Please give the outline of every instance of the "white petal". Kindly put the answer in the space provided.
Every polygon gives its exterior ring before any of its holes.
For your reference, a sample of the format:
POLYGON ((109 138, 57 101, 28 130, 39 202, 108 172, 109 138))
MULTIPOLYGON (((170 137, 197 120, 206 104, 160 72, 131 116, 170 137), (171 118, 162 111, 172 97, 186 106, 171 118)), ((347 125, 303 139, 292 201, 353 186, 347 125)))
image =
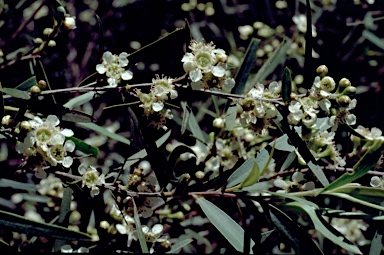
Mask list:
POLYGON ((346 118, 346 122, 350 125, 352 125, 356 124, 356 116, 353 114, 349 114, 346 118))
POLYGON ((116 79, 112 78, 108 78, 108 80, 107 80, 109 85, 112 87, 116 87, 117 85, 117 83, 116 79))
POLYGON ((160 234, 163 230, 163 226, 160 224, 155 224, 152 228, 152 233, 156 235, 160 234))
POLYGON ((178 96, 178 92, 175 90, 171 90, 170 93, 170 98, 173 99, 177 98, 178 96))
POLYGON ((303 180, 304 175, 300 172, 295 172, 292 176, 292 181, 296 182, 297 183, 298 183, 303 180))
POLYGON ((223 88, 228 91, 230 91, 235 85, 235 80, 232 78, 228 78, 230 79, 225 79, 222 84, 223 88))
POLYGON ((70 140, 67 140, 64 145, 64 149, 69 152, 73 152, 74 151, 76 146, 74 142, 70 140))
POLYGON ((196 82, 201 80, 203 76, 201 70, 197 69, 194 69, 196 70, 192 70, 189 74, 190 79, 191 77, 192 82, 196 82))
POLYGON ((111 64, 113 60, 114 57, 112 53, 108 51, 106 52, 104 52, 103 57, 102 57, 104 61, 105 61, 109 64, 111 64))
POLYGON ((58 117, 54 115, 51 115, 47 116, 46 122, 48 125, 52 125, 53 127, 57 126, 60 122, 61 121, 57 118, 58 117))
POLYGON ((90 193, 92 197, 93 197, 99 194, 100 192, 99 188, 95 186, 93 186, 90 193))
POLYGON ((133 77, 133 73, 127 70, 121 74, 121 78, 124 80, 131 80, 133 77))
POLYGON ((64 253, 72 253, 73 251, 72 247, 69 245, 63 245, 61 248, 61 252, 64 253))
POLYGON ((281 188, 285 188, 289 186, 288 185, 285 181, 280 179, 276 179, 274 182, 274 186, 281 188))
POLYGON ((116 224, 115 227, 117 231, 121 234, 127 234, 127 230, 126 227, 121 224, 116 224))
POLYGON ((64 144, 65 140, 65 136, 64 135, 60 133, 57 133, 53 135, 51 139, 51 144, 53 145, 64 144))
POLYGON ((160 102, 154 102, 152 105, 152 109, 156 112, 158 112, 162 110, 164 106, 163 102, 159 101, 160 102))
POLYGON ((81 166, 78 167, 78 171, 81 175, 85 174, 86 170, 87 172, 88 167, 84 164, 83 163, 79 165, 81 166))
POLYGON ((96 67, 96 71, 100 74, 104 74, 106 71, 107 70, 103 64, 97 64, 96 67))
POLYGON ((225 73, 226 69, 221 65, 216 65, 218 66, 214 66, 212 69, 212 74, 217 77, 223 77, 225 73))
POLYGON ((119 65, 120 67, 124 67, 128 65, 129 62, 127 58, 128 54, 125 52, 123 52, 119 54, 119 65))
POLYGON ((62 164, 63 166, 67 168, 68 168, 72 165, 73 161, 73 158, 69 156, 67 156, 63 159, 62 164))
POLYGON ((197 81, 199 82, 192 82, 191 85, 192 89, 195 90, 199 90, 204 88, 204 83, 201 81, 197 81))
POLYGON ((144 234, 150 233, 149 232, 150 230, 148 226, 144 225, 142 225, 142 230, 144 234))
POLYGON ((70 129, 63 129, 60 133, 67 137, 70 137, 74 135, 74 132, 70 129))

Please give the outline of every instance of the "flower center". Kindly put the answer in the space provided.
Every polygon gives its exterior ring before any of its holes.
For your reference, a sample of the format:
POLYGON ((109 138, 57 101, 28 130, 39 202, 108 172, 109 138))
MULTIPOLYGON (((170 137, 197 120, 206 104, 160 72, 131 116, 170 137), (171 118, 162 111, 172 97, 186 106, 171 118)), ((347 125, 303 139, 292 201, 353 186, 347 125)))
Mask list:
POLYGON ((211 57, 208 53, 204 52, 200 53, 196 56, 196 62, 199 67, 203 69, 209 69, 211 66, 211 57))
POLYGON ((35 136, 38 141, 44 143, 46 143, 51 139, 52 135, 51 131, 49 129, 45 128, 41 128, 37 130, 36 129, 36 134, 35 136))
POLYGON ((67 154, 63 146, 64 145, 57 144, 59 145, 55 145, 50 148, 50 152, 52 157, 58 161, 62 161, 66 155, 67 154))

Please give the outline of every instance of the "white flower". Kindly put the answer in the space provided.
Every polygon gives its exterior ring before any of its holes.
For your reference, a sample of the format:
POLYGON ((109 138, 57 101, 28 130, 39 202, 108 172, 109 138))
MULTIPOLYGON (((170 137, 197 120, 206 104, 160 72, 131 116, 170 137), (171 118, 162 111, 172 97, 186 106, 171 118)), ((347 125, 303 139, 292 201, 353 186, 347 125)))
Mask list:
POLYGON ((104 174, 101 174, 101 176, 94 166, 88 166, 88 168, 85 164, 81 164, 78 169, 79 172, 82 176, 82 187, 86 186, 91 189, 91 193, 90 193, 92 197, 99 194, 100 191, 97 185, 105 184, 105 179, 104 174))
MULTIPOLYGON (((298 30, 303 33, 305 33, 307 30, 307 19, 305 15, 301 14, 297 15, 294 15, 292 19, 297 26, 298 30)), ((316 37, 317 36, 316 29, 314 25, 312 25, 312 37, 316 37)))
POLYGON ((291 101, 291 103, 288 108, 290 112, 287 118, 289 123, 293 125, 297 125, 304 116, 304 114, 302 110, 301 109, 301 103, 297 101, 291 101))
POLYGON ((54 143, 49 147, 47 160, 52 166, 56 166, 58 164, 56 163, 61 163, 64 167, 68 168, 72 165, 73 161, 73 157, 67 156, 67 152, 73 152, 75 149, 75 144, 72 140, 67 140, 63 146, 63 142, 57 139, 56 143, 54 143))
POLYGON ((150 228, 147 226, 146 225, 142 226, 142 230, 144 234, 145 238, 147 242, 160 242, 164 241, 164 238, 160 238, 161 234, 163 230, 163 226, 160 224, 156 224, 151 228, 150 228))
POLYGON ((123 224, 116 224, 115 228, 119 233, 124 235, 128 235, 127 246, 128 247, 130 247, 133 240, 137 240, 136 233, 136 231, 133 225, 134 223, 134 219, 128 215, 125 215, 123 220, 122 223, 123 224))
POLYGON ((115 87, 117 86, 117 83, 119 83, 121 79, 126 80, 130 80, 133 76, 132 72, 129 71, 124 69, 123 67, 127 66, 129 62, 127 58, 128 54, 125 52, 120 53, 119 56, 115 55, 108 51, 104 53, 102 59, 103 59, 102 64, 98 64, 96 65, 96 69, 98 73, 103 74, 105 73, 108 78, 108 82, 110 86, 115 87))
POLYGON ((383 181, 380 177, 376 176, 374 176, 371 178, 370 185, 373 187, 378 188, 383 186, 383 181))

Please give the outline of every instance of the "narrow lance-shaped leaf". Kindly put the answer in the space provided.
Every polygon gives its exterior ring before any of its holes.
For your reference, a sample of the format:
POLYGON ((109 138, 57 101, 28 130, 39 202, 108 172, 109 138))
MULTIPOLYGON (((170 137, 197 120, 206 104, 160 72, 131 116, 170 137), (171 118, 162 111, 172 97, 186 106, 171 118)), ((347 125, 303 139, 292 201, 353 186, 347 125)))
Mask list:
POLYGON ((98 148, 92 146, 77 138, 73 137, 66 137, 66 140, 70 140, 74 142, 76 150, 78 150, 84 153, 85 154, 90 154, 94 157, 97 157, 99 150, 98 148))
POLYGON ((36 76, 32 76, 15 87, 15 89, 21 90, 24 91, 29 91, 31 87, 36 85, 38 84, 36 78, 36 76))
POLYGON ((241 94, 244 92, 245 86, 252 69, 253 68, 255 64, 256 52, 260 42, 261 41, 255 38, 252 38, 250 43, 245 54, 245 56, 241 65, 236 75, 235 80, 235 85, 231 92, 231 93, 236 94, 241 94))
MULTIPOLYGON (((196 198, 196 199, 204 213, 210 221, 220 232, 228 241, 238 252, 244 252, 244 229, 235 222, 235 221, 219 208, 217 206, 203 198, 196 198)), ((252 252, 252 247, 254 243, 251 239, 250 252, 252 252)))
POLYGON ((307 23, 306 25, 307 29, 305 35, 305 60, 304 64, 305 76, 304 81, 306 82, 307 86, 311 86, 309 82, 311 77, 312 69, 312 64, 313 66, 312 59, 313 40, 312 33, 312 17, 310 1, 306 0, 306 13, 307 23))
POLYGON ((285 67, 283 75, 282 84, 282 98, 284 103, 287 104, 290 102, 290 97, 292 90, 292 81, 290 69, 287 67, 285 67))
MULTIPOLYGON (((3 94, 0 90, 0 119, 2 119, 5 114, 4 107, 4 101, 3 94)), ((2 88, 1 81, 0 83, 0 89, 2 88)))
POLYGON ((384 138, 378 137, 380 138, 376 138, 371 146, 361 159, 357 162, 353 168, 353 173, 345 173, 326 187, 320 192, 322 193, 335 189, 346 184, 350 183, 363 176, 370 170, 372 169, 381 156, 384 149, 384 138))
POLYGON ((305 204, 300 203, 296 202, 292 202, 285 205, 288 208, 295 208, 299 209, 299 211, 305 212, 310 218, 313 224, 315 229, 321 233, 325 237, 334 243, 338 245, 348 251, 352 252, 356 254, 362 254, 358 247, 352 244, 348 243, 344 241, 345 237, 335 235, 336 230, 328 223, 317 214, 314 208, 305 204))
POLYGON ((27 92, 23 91, 13 88, 0 88, 0 91, 5 93, 15 98, 23 99, 26 100, 30 99, 30 95, 27 92))
POLYGON ((234 127, 236 123, 237 110, 237 106, 236 105, 234 106, 230 106, 227 111, 226 114, 225 125, 225 129, 229 131, 231 131, 234 127))
POLYGON ((148 248, 144 234, 142 230, 141 224, 139 216, 137 209, 137 207, 133 198, 132 199, 131 197, 134 208, 134 219, 136 227, 137 233, 137 234, 142 252, 143 253, 149 253, 148 248))
POLYGON ((66 240, 73 241, 91 241, 91 237, 85 233, 73 231, 63 227, 52 224, 36 222, 36 221, 29 220, 24 217, 11 213, 3 211, 0 211, 0 226, 10 228, 11 230, 16 232, 33 234, 37 236, 41 236, 66 240))
POLYGON ((242 182, 240 185, 240 188, 247 187, 252 185, 258 182, 258 181, 260 174, 259 168, 255 158, 253 157, 252 156, 253 162, 253 166, 251 171, 248 175, 242 182))
POLYGON ((285 58, 278 59, 276 58, 279 54, 281 52, 285 52, 285 49, 288 45, 285 41, 284 39, 271 55, 264 63, 261 68, 257 71, 256 75, 252 77, 250 84, 252 84, 253 85, 263 81, 268 75, 269 74, 269 70, 273 71, 280 61, 285 58))
POLYGON ((128 139, 122 136, 115 133, 113 133, 102 127, 94 123, 84 123, 80 122, 76 124, 81 127, 90 129, 95 131, 110 138, 123 143, 130 145, 131 141, 128 139))

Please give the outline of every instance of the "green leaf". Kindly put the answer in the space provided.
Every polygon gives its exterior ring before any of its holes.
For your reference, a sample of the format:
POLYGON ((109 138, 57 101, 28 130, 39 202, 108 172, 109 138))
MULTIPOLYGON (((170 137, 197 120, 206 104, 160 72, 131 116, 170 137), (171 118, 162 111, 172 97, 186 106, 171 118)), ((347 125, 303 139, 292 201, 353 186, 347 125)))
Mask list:
POLYGON ((98 133, 106 136, 117 141, 130 145, 131 141, 128 139, 122 136, 115 133, 113 133, 102 127, 94 123, 86 123, 78 122, 80 123, 75 123, 79 126, 85 128, 90 129, 98 133))
POLYGON ((133 198, 132 199, 131 197, 134 208, 134 219, 136 227, 137 234, 139 241, 142 253, 149 253, 148 247, 146 243, 146 240, 144 234, 142 230, 140 219, 137 209, 137 207, 133 198))
POLYGON ((358 254, 362 254, 358 247, 352 244, 350 244, 344 241, 345 237, 341 235, 342 236, 337 236, 332 232, 335 232, 335 229, 328 223, 317 214, 315 209, 312 207, 305 204, 303 204, 296 202, 292 202, 287 204, 286 205, 287 208, 296 208, 306 213, 310 218, 311 219, 315 229, 318 231, 325 237, 334 243, 338 245, 348 251, 358 254))
MULTIPOLYGON (((196 197, 196 199, 201 208, 209 220, 238 252, 244 252, 244 235, 245 233, 242 227, 238 225, 235 221, 219 208, 217 206, 203 198, 196 197)), ((252 246, 255 244, 251 239, 250 252, 252 252, 252 246)))
POLYGON ((64 121, 75 122, 90 122, 95 121, 95 118, 92 116, 84 112, 76 110, 70 110, 64 107, 63 106, 63 111, 61 117, 61 119, 64 121))
POLYGON ((290 152, 286 159, 283 163, 280 169, 281 172, 289 168, 292 163, 296 158, 297 155, 296 154, 293 150, 292 152, 290 152))
POLYGON ((0 187, 10 188, 15 189, 23 190, 33 192, 37 191, 36 190, 36 186, 33 184, 18 182, 16 181, 3 178, 1 178, 0 181, 0 187))
MULTIPOLYGON (((69 219, 70 207, 72 200, 72 189, 69 187, 64 187, 63 197, 61 202, 60 211, 58 222, 61 226, 68 226, 69 223, 69 219)), ((66 241, 61 239, 57 239, 54 243, 54 252, 56 252, 60 251, 62 246, 66 244, 66 241)))
POLYGON ((268 75, 270 75, 276 68, 279 64, 284 62, 285 60, 286 53, 285 52, 289 45, 284 39, 274 51, 268 58, 267 61, 265 61, 263 65, 258 71, 254 77, 252 81, 253 82, 260 83, 266 79, 268 75))
POLYGON ((30 99, 30 95, 27 92, 23 91, 13 88, 0 88, 0 91, 5 93, 15 98, 18 98, 26 100, 30 99))
POLYGON ((226 113, 225 126, 225 130, 231 131, 234 127, 236 123, 237 110, 237 106, 236 105, 234 106, 230 106, 227 111, 226 113))
MULTIPOLYGON (((332 192, 343 193, 347 194, 358 199, 369 202, 377 203, 381 203, 384 199, 384 193, 382 188, 378 188, 361 186, 350 185, 346 185, 342 186, 333 190, 332 191, 332 192)), ((325 194, 327 193, 329 192, 325 192, 325 194)))
POLYGON ((182 102, 181 103, 182 108, 185 112, 186 111, 188 107, 189 114, 188 123, 187 127, 190 132, 198 139, 197 142, 197 143, 200 148, 204 153, 207 152, 207 149, 204 143, 208 143, 208 139, 206 135, 201 129, 196 119, 196 118, 189 107, 185 101, 184 101, 182 102))
MULTIPOLYGON (((3 94, 0 90, 0 118, 1 120, 4 116, 5 114, 4 105, 4 101, 3 94)), ((2 88, 1 81, 0 83, 0 89, 2 88)), ((3 139, 1 136, 0 139, 3 139)))
POLYGON ((179 253, 182 248, 187 245, 191 243, 192 241, 193 243, 193 239, 189 238, 184 238, 186 239, 179 240, 175 243, 172 246, 170 251, 166 252, 166 254, 173 253, 179 253))
POLYGON ((91 241, 91 237, 84 233, 71 230, 64 227, 59 226, 52 224, 36 222, 36 221, 29 220, 24 217, 11 213, 3 211, 0 211, 0 226, 8 228, 16 232, 33 234, 37 236, 41 236, 66 240, 71 241, 91 241))
POLYGON ((382 244, 383 236, 383 235, 381 231, 377 230, 371 242, 371 244, 369 252, 370 255, 380 255, 382 251, 383 247, 383 242, 382 244))
MULTIPOLYGON (((129 157, 126 161, 126 164, 124 165, 124 169, 129 169, 131 165, 133 165, 134 164, 148 155, 146 150, 144 149, 143 149, 129 157)), ((168 132, 161 137, 155 142, 157 147, 159 148, 169 137, 171 133, 171 130, 168 131, 168 132)))
POLYGON ((186 106, 186 104, 184 108, 183 106, 183 112, 181 128, 181 134, 184 134, 188 126, 189 118, 190 113, 186 106))
POLYGON ((251 158, 246 161, 237 169, 231 174, 227 180, 227 187, 230 188, 240 183, 248 176, 252 169, 254 165, 254 160, 255 159, 251 158))
POLYGON ((282 96, 283 102, 288 105, 291 100, 290 96, 292 91, 292 83, 291 72, 289 68, 287 67, 285 67, 282 80, 282 96))
POLYGON ((328 192, 324 194, 329 195, 339 197, 350 201, 356 204, 360 204, 365 206, 370 207, 374 209, 384 211, 384 206, 382 206, 365 201, 360 199, 356 198, 344 193, 340 193, 332 191, 333 192, 328 192))
POLYGON ((63 106, 71 110, 90 101, 94 98, 95 98, 96 94, 102 94, 106 92, 107 91, 99 91, 97 92, 91 91, 75 97, 71 99, 66 103, 63 106))
POLYGON ((241 188, 250 186, 258 182, 259 177, 260 173, 258 165, 255 158, 253 157, 250 158, 253 160, 253 166, 247 177, 241 182, 240 187, 241 188))
MULTIPOLYGON (((275 149, 291 152, 295 151, 295 147, 289 144, 288 141, 288 136, 286 133, 275 140, 275 149)), ((270 142, 272 143, 269 143, 270 146, 273 146, 274 141, 270 142)))
POLYGON ((213 249, 211 244, 209 240, 203 236, 190 229, 185 229, 185 234, 186 234, 192 237, 197 241, 205 245, 206 246, 205 251, 206 254, 208 254, 212 253, 213 249))
POLYGON ((252 38, 250 43, 245 54, 243 61, 235 77, 235 85, 230 93, 235 94, 243 94, 246 84, 247 81, 253 67, 255 66, 256 52, 258 48, 260 42, 261 41, 255 38, 252 38))
POLYGON ((269 204, 269 211, 270 217, 273 223, 281 233, 283 233, 289 241, 290 244, 297 254, 323 254, 323 253, 306 231, 298 226, 296 222, 295 222, 287 215, 279 209, 271 204, 269 204))
POLYGON ((307 164, 308 166, 321 183, 325 188, 328 184, 329 186, 329 182, 325 174, 324 173, 323 169, 316 165, 311 161, 308 163, 307 164))
POLYGON ((277 197, 281 197, 293 200, 294 201, 304 204, 305 204, 312 207, 316 209, 319 209, 318 205, 301 197, 292 195, 287 193, 283 193, 267 191, 267 189, 265 192, 277 197))
POLYGON ((76 150, 78 150, 84 153, 85 154, 90 154, 94 157, 97 157, 99 150, 98 148, 92 146, 77 138, 73 137, 66 137, 66 140, 70 140, 74 142, 76 147, 76 150))
POLYGON ((284 39, 280 44, 270 56, 264 63, 262 67, 260 68, 256 74, 251 80, 250 84, 254 85, 255 84, 262 82, 269 74, 269 73, 273 71, 280 62, 285 59, 286 50, 285 50, 289 44, 284 42, 286 41, 284 39), (278 54, 280 56, 282 54, 279 54, 280 52, 284 55, 278 58, 277 59, 278 54))
POLYGON ((24 91, 29 91, 31 87, 36 85, 38 84, 36 78, 36 76, 33 76, 29 78, 15 87, 15 89, 21 90, 24 91))
POLYGON ((368 30, 363 30, 362 35, 365 38, 375 45, 383 50, 384 50, 384 41, 380 38, 368 30))
POLYGON ((373 143, 366 153, 360 159, 353 168, 353 173, 345 173, 326 187, 319 193, 322 193, 335 189, 346 184, 350 183, 363 176, 370 170, 372 169, 381 156, 382 152, 384 148, 384 138, 378 138, 373 141, 373 143))

